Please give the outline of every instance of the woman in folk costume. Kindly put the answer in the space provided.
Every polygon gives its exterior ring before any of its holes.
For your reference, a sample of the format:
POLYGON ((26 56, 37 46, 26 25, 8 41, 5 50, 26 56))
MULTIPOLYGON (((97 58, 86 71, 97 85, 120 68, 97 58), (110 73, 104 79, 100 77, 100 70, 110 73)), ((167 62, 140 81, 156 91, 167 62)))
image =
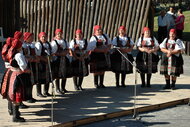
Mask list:
POLYGON ((176 38, 176 31, 175 29, 171 29, 169 33, 169 38, 166 38, 160 45, 161 51, 163 52, 161 62, 160 70, 160 74, 166 75, 165 76, 166 84, 164 88, 165 89, 175 89, 175 85, 177 77, 179 77, 181 73, 182 75, 183 73, 183 59, 181 53, 185 48, 185 47, 182 41, 181 40, 176 38), (171 86, 170 84, 170 80, 172 81, 171 86))
POLYGON ((136 60, 137 68, 139 69, 142 83, 141 87, 145 87, 145 74, 147 74, 147 81, 146 83, 147 87, 152 87, 150 86, 150 82, 152 74, 157 72, 157 67, 159 59, 159 56, 157 54, 157 50, 159 49, 159 45, 157 40, 152 36, 151 37, 150 29, 148 27, 144 27, 143 30, 142 36, 139 39, 137 43, 137 47, 139 51, 137 55, 136 60))
POLYGON ((31 82, 30 86, 28 83, 28 92, 27 92, 29 97, 32 99, 28 100, 29 103, 33 103, 36 102, 36 98, 35 100, 32 96, 33 85, 37 83, 37 62, 39 62, 39 58, 36 55, 35 50, 35 46, 33 42, 32 44, 33 40, 33 33, 27 32, 25 32, 24 35, 24 41, 22 45, 23 56, 24 54, 25 56, 28 61, 28 67, 30 68, 31 72, 30 76, 31 82))
POLYGON ((8 52, 8 58, 11 66, 8 70, 3 78, 2 83, 1 95, 9 101, 11 102, 12 106, 12 108, 10 112, 9 110, 10 115, 13 115, 13 122, 25 122, 25 119, 21 117, 20 118, 19 106, 22 101, 26 101, 27 100, 26 95, 25 86, 28 84, 30 84, 30 78, 28 74, 30 71, 31 70, 27 69, 27 61, 24 56, 21 52, 22 48, 22 43, 23 42, 19 41, 24 39, 17 40, 19 39, 14 39, 12 43, 12 45, 8 52))
POLYGON ((81 30, 79 28, 77 31, 76 29, 75 36, 76 36, 75 39, 73 39, 70 43, 70 47, 69 47, 71 51, 73 57, 72 60, 71 64, 73 69, 73 74, 72 72, 73 78, 73 80, 75 87, 76 90, 83 90, 82 85, 83 80, 84 76, 87 76, 89 74, 88 69, 88 63, 87 56, 88 58, 88 53, 87 49, 88 43, 86 39, 83 39, 83 35, 81 30))
POLYGON ((90 39, 89 45, 88 48, 92 51, 90 57, 90 72, 93 73, 94 73, 94 84, 96 88, 105 88, 104 83, 103 85, 105 71, 109 70, 111 65, 109 53, 111 46, 111 41, 107 35, 105 33, 104 35, 102 29, 99 25, 95 25, 97 26, 94 26, 94 34, 90 39))
POLYGON ((35 47, 36 51, 36 55, 39 57, 40 61, 38 64, 38 84, 36 85, 37 89, 37 96, 43 97, 50 96, 51 96, 48 92, 49 88, 50 76, 48 62, 48 57, 47 59, 48 54, 51 54, 51 46, 49 42, 47 40, 47 36, 45 32, 41 32, 40 34, 39 32, 38 39, 39 37, 39 42, 36 42, 35 47), (44 87, 44 91, 42 95, 41 88, 41 84, 45 84, 44 87))
POLYGON ((63 33, 62 29, 56 29, 55 31, 55 35, 54 39, 51 43, 53 59, 52 64, 52 69, 53 77, 55 80, 56 88, 56 92, 60 94, 64 94, 64 93, 68 92, 65 88, 66 84, 67 72, 69 68, 69 64, 70 64, 68 59, 67 56, 69 52, 68 47, 69 49, 69 45, 67 41, 63 39, 63 33), (60 85, 60 79, 62 79, 61 86, 60 85))
POLYGON ((133 66, 131 64, 134 60, 132 55, 131 52, 132 51, 134 46, 134 42, 126 35, 126 28, 124 26, 120 26, 118 30, 119 32, 119 36, 115 37, 112 42, 112 45, 118 47, 121 52, 129 60, 130 60, 131 63, 124 58, 115 48, 114 51, 111 56, 111 70, 115 73, 116 83, 116 87, 118 87, 120 86, 119 83, 120 73, 121 75, 121 86, 123 87, 125 87, 125 82, 126 74, 134 73, 133 72, 133 66))

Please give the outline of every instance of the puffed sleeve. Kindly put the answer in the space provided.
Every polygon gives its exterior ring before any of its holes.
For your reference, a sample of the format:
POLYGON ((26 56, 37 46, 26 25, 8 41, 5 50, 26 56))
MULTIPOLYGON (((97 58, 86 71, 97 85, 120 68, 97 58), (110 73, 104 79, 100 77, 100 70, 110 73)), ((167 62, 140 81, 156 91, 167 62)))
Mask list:
POLYGON ((19 67, 22 71, 26 69, 27 67, 27 63, 24 55, 20 53, 17 53, 15 56, 15 60, 16 60, 19 66, 19 67))
POLYGON ((112 40, 112 45, 117 46, 117 37, 113 37, 115 38, 112 40))
POLYGON ((138 47, 141 47, 141 40, 142 42, 141 38, 139 38, 136 43, 137 48, 138 47))
POLYGON ((166 44, 167 38, 165 38, 163 42, 160 44, 160 48, 166 48, 166 44))
POLYGON ((159 47, 159 44, 156 38, 154 37, 153 36, 154 42, 155 47, 159 47))
POLYGON ((94 36, 93 35, 90 39, 90 41, 88 45, 89 45, 87 48, 88 52, 89 51, 91 50, 91 51, 95 49, 96 47, 96 40, 94 36))
POLYGON ((112 44, 112 42, 108 35, 106 33, 105 36, 106 36, 108 40, 108 44, 112 44))
POLYGON ((41 55, 41 52, 42 48, 40 42, 37 42, 35 45, 35 47, 36 55, 39 56, 41 55))
POLYGON ((71 40, 69 47, 69 50, 70 48, 73 52, 74 50, 74 40, 71 40))
POLYGON ((134 42, 130 37, 130 45, 134 46, 134 42))
POLYGON ((185 50, 185 46, 183 42, 179 39, 177 39, 176 42, 177 43, 175 47, 175 50, 185 50))
POLYGON ((51 45, 51 50, 52 54, 56 53, 58 49, 57 45, 55 41, 53 41, 49 44, 51 45))

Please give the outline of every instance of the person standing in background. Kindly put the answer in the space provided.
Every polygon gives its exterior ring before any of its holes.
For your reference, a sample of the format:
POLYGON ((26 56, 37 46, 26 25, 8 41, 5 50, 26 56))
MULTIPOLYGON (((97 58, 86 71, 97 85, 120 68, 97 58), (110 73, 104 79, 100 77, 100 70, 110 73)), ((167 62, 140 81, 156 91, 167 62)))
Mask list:
POLYGON ((163 9, 160 13, 160 16, 158 16, 158 42, 159 44, 163 42, 162 41, 167 37, 167 18, 166 14, 164 10, 163 9))
POLYGON ((176 29, 177 38, 182 39, 183 39, 183 34, 184 26, 185 16, 183 14, 181 9, 179 9, 177 15, 178 15, 175 21, 176 29))

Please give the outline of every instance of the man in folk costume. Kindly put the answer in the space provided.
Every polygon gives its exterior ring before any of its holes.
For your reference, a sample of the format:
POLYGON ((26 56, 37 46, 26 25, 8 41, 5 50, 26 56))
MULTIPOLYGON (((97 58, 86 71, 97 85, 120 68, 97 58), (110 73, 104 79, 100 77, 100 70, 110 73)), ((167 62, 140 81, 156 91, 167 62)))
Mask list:
POLYGON ((186 48, 181 40, 176 38, 176 31, 175 29, 171 29, 169 33, 169 38, 166 38, 160 45, 161 50, 163 53, 161 61, 160 72, 160 74, 163 74, 165 76, 166 84, 164 88, 165 89, 175 89, 175 85, 177 77, 179 77, 181 73, 182 75, 183 73, 183 63, 184 65, 182 54, 181 56, 181 52, 186 48), (171 86, 170 84, 170 80, 172 81, 171 86))
POLYGON ((111 41, 107 35, 105 33, 104 35, 102 29, 99 25, 95 25, 97 26, 94 26, 94 34, 90 39, 89 46, 89 50, 91 50, 92 51, 90 57, 90 72, 93 73, 94 73, 94 84, 96 88, 105 88, 104 83, 103 85, 105 71, 108 71, 110 69, 110 65, 111 65, 109 52, 111 47, 111 41))
POLYGON ((116 87, 120 87, 119 83, 120 73, 121 75, 121 86, 124 87, 125 87, 125 82, 126 74, 134 73, 133 72, 133 66, 131 64, 134 60, 132 55, 131 52, 132 51, 134 46, 134 42, 131 39, 131 38, 126 35, 126 28, 124 26, 120 26, 118 30, 119 32, 119 36, 115 37, 112 42, 112 45, 118 47, 121 52, 125 57, 129 59, 131 63, 124 58, 115 48, 114 51, 111 55, 111 70, 115 73, 116 83, 116 87))
POLYGON ((45 32, 41 32, 40 34, 39 32, 38 39, 39 37, 39 42, 36 42, 35 47, 36 51, 36 55, 39 57, 40 61, 38 64, 38 84, 36 85, 37 89, 37 96, 42 97, 51 96, 48 92, 49 88, 50 76, 48 62, 48 57, 47 59, 48 54, 51 54, 51 48, 50 44, 47 40, 47 36, 45 32), (42 95, 41 88, 41 84, 44 84, 44 91, 42 95))
POLYGON ((31 70, 27 69, 27 61, 24 56, 21 52, 22 48, 22 42, 19 40, 23 40, 23 37, 22 37, 18 40, 19 39, 14 39, 12 43, 11 47, 8 52, 8 57, 10 64, 11 67, 8 69, 2 80, 2 84, 1 95, 8 100, 12 104, 12 108, 9 112, 10 115, 13 115, 13 122, 25 122, 25 119, 21 117, 20 118, 19 106, 22 101, 26 101, 27 100, 26 95, 25 86, 28 84, 30 84, 28 73, 30 73, 30 71, 31 70))
POLYGON ((152 36, 151 37, 150 29, 147 27, 145 27, 144 26, 142 35, 137 42, 137 47, 139 51, 137 55, 136 60, 137 68, 139 69, 142 83, 141 87, 145 87, 145 85, 146 83, 147 85, 147 87, 152 87, 150 86, 150 82, 152 74, 157 72, 157 67, 159 59, 159 56, 157 54, 157 50, 159 49, 159 45, 157 40, 152 36), (145 74, 147 74, 147 82, 145 83, 145 78, 145 74))
POLYGON ((67 72, 71 70, 69 70, 70 63, 67 57, 67 56, 69 52, 69 45, 67 41, 63 39, 63 33, 62 29, 56 29, 55 31, 55 35, 54 39, 51 43, 53 59, 52 63, 52 67, 53 79, 55 79, 56 88, 56 92, 60 94, 64 94, 64 93, 68 92, 65 88, 66 84, 67 72), (61 86, 60 85, 60 79, 62 79, 61 86))
POLYGON ((73 74, 72 72, 73 78, 73 80, 75 87, 76 90, 85 90, 82 87, 83 78, 89 74, 88 69, 88 61, 87 59, 89 51, 88 53, 87 49, 88 43, 86 39, 83 39, 83 35, 81 30, 79 28, 77 31, 76 29, 75 36, 76 36, 75 39, 73 39, 70 43, 70 47, 69 47, 71 51, 72 55, 72 60, 71 64, 73 69, 73 74))
POLYGON ((27 102, 32 103, 36 102, 36 98, 35 100, 32 96, 33 85, 37 83, 37 62, 39 62, 39 58, 36 55, 35 50, 35 46, 33 42, 32 44, 33 40, 33 33, 27 32, 25 32, 24 35, 24 41, 22 45, 22 49, 23 53, 28 61, 28 67, 29 67, 31 71, 30 76, 31 81, 31 85, 28 85, 28 97, 32 99, 27 100, 29 101, 27 102))

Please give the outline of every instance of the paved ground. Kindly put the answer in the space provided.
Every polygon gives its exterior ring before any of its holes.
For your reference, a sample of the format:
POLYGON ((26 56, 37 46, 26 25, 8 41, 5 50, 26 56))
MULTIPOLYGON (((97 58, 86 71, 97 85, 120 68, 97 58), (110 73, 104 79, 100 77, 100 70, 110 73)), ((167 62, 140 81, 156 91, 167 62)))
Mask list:
MULTIPOLYGON (((66 88, 71 92, 62 96, 57 95, 54 101, 54 124, 66 122, 87 117, 92 116, 124 110, 133 108, 134 96, 134 74, 127 75, 126 81, 127 87, 125 88, 115 88, 115 80, 113 72, 107 72, 105 76, 105 84, 108 88, 96 90, 93 85, 93 77, 91 74, 84 79, 83 85, 86 90, 83 92, 74 90, 72 79, 68 79, 66 88)), ((165 84, 164 77, 158 73, 154 74, 152 77, 152 88, 140 88, 140 78, 138 74, 137 96, 138 95, 137 107, 141 107, 149 105, 172 101, 185 98, 190 97, 189 92, 190 94, 190 66, 187 65, 190 63, 190 57, 184 56, 185 65, 184 70, 185 70, 185 74, 178 78, 177 83, 177 87, 178 89, 174 91, 170 90, 162 90, 163 85, 165 84)), ((36 90, 34 87, 34 97, 40 101, 34 104, 24 103, 30 106, 30 108, 21 110, 21 114, 27 121, 24 123, 15 123, 11 122, 12 118, 8 115, 7 110, 7 101, 0 98, 0 127, 9 127, 14 126, 14 127, 22 125, 22 127, 32 127, 51 126, 51 97, 45 98, 39 98, 35 96, 36 90)), ((0 78, 2 78, 2 74, 4 70, 3 63, 0 59, 0 78)), ((147 117, 143 117, 144 120, 147 117)), ((123 126, 122 124, 117 126, 123 126)), ((147 118, 147 122, 149 121, 147 118)))
POLYGON ((138 115, 137 119, 133 119, 133 117, 131 116, 121 117, 103 121, 94 123, 87 125, 79 126, 82 127, 121 127, 189 127, 190 125, 190 106, 184 105, 180 105, 175 107, 161 110, 159 111, 150 112, 141 114, 138 115))

